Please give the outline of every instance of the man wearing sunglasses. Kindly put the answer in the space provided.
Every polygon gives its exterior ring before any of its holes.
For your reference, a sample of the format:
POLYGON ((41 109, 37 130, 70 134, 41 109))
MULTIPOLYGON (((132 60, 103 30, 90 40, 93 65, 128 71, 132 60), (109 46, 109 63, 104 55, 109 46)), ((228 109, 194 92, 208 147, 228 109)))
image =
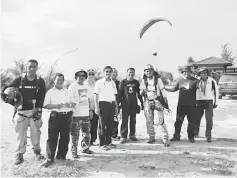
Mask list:
POLYGON ((91 128, 90 129, 91 136, 90 145, 93 145, 97 138, 98 119, 98 115, 95 114, 95 110, 94 97, 95 78, 95 71, 93 69, 89 69, 87 72, 88 76, 87 80, 88 84, 88 94, 90 105, 91 106, 90 109, 91 128))
POLYGON ((117 147, 113 144, 111 139, 113 127, 114 113, 114 105, 117 105, 116 98, 117 91, 115 83, 111 78, 112 76, 112 69, 110 66, 106 66, 103 70, 104 73, 104 77, 96 82, 94 92, 95 109, 95 113, 99 116, 99 144, 102 148, 104 150, 109 150, 110 148, 114 148, 117 147))
POLYGON ((71 149, 73 158, 78 158, 77 150, 79 138, 80 130, 82 130, 82 142, 81 140, 82 153, 90 154, 94 153, 89 149, 90 143, 90 122, 89 111, 91 107, 90 104, 88 96, 88 87, 87 83, 85 83, 86 78, 87 80, 87 72, 83 70, 81 70, 75 73, 75 77, 76 81, 70 85, 68 89, 72 92, 73 98, 75 101, 76 105, 73 109, 73 116, 71 126, 71 133, 72 145, 71 149))

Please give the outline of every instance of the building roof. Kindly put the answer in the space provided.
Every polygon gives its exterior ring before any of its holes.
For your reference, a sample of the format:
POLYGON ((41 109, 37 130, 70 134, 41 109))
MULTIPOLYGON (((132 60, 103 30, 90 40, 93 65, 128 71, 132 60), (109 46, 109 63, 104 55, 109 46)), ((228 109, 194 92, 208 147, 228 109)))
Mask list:
POLYGON ((218 65, 227 66, 231 66, 232 64, 231 62, 224 59, 222 59, 215 57, 212 56, 212 57, 207 58, 193 63, 191 64, 195 66, 196 65, 218 65))

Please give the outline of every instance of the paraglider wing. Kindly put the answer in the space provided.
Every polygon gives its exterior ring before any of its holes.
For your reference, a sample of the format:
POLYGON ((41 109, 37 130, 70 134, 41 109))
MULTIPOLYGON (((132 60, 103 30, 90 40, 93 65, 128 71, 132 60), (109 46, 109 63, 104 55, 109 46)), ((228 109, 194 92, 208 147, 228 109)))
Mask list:
POLYGON ((172 26, 171 22, 164 18, 155 18, 157 19, 152 19, 150 20, 146 23, 144 25, 141 29, 139 36, 140 34, 140 38, 142 38, 143 34, 153 25, 158 22, 165 21, 168 23, 169 23, 170 26, 172 26))

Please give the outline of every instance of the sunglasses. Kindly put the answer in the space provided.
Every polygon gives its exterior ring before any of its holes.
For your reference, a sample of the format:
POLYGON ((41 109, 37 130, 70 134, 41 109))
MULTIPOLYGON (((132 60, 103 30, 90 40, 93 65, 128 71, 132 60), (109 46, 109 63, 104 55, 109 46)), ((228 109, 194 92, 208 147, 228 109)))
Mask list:
POLYGON ((96 74, 92 73, 87 74, 90 76, 94 76, 96 74))

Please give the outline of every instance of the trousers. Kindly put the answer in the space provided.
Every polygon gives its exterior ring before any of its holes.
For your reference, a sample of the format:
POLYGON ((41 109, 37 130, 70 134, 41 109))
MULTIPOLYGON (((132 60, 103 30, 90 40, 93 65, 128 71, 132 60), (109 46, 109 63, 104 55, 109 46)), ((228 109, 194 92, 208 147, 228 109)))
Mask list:
MULTIPOLYGON (((20 153, 24 154, 26 152, 27 140, 27 130, 29 126, 30 128, 30 137, 33 151, 40 152, 41 152, 40 141, 41 132, 40 129, 42 125, 43 124, 42 119, 36 120, 34 122, 33 118, 28 118, 17 114, 13 120, 15 127, 15 131, 17 134, 17 144, 16 153, 20 153)), ((32 113, 32 110, 26 110, 24 111, 19 111, 20 114, 24 115, 29 117, 32 113)))
POLYGON ((168 136, 168 132, 167 128, 165 124, 164 117, 164 109, 160 102, 158 100, 152 101, 145 100, 144 105, 144 112, 146 119, 147 132, 149 136, 155 138, 155 132, 154 125, 158 124, 161 128, 161 137, 163 141, 167 141, 169 139, 168 136), (156 113, 158 117, 158 122, 157 124, 157 119, 154 118, 154 114, 156 113), (152 103, 152 104, 150 103, 151 101, 152 103))

